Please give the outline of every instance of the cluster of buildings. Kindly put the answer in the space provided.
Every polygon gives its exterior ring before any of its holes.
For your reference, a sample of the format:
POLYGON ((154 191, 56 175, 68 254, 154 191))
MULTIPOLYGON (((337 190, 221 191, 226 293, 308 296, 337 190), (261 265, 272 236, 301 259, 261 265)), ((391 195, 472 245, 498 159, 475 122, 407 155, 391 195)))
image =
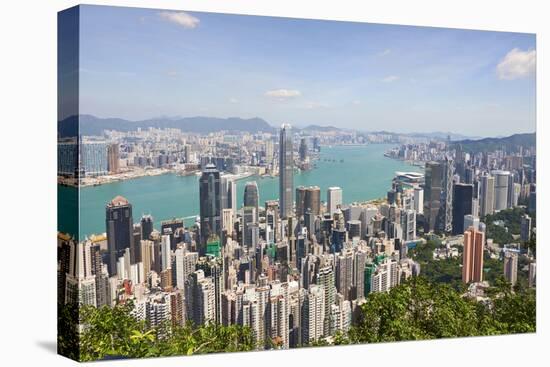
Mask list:
MULTIPOLYGON (((463 278, 465 283, 482 282, 485 233, 481 218, 488 213, 517 205, 517 199, 509 192, 529 184, 529 195, 534 194, 534 172, 527 173, 523 165, 512 171, 503 171, 498 167, 490 167, 465 154, 443 155, 441 160, 426 162, 425 173, 397 172, 385 201, 345 205, 343 188, 328 187, 324 202, 319 186, 294 187, 294 166, 309 162, 307 141, 295 147, 291 126, 284 124, 279 131, 278 152, 274 152, 273 142, 262 143, 268 154, 259 160, 274 157, 270 164, 279 168, 279 200, 260 201, 260 194, 256 182, 247 182, 242 199, 237 197, 235 180, 221 173, 226 170, 214 156, 199 157, 201 172, 199 184, 200 215, 193 226, 185 227, 182 219, 166 220, 156 226, 150 214, 135 219, 131 202, 120 196, 113 198, 105 207, 105 235, 77 241, 61 233, 58 238, 58 291, 60 303, 76 303, 107 307, 133 300, 134 316, 154 326, 167 322, 173 325, 217 323, 225 325, 237 324, 250 327, 258 349, 299 347, 321 340, 329 341, 339 332, 346 333, 360 314, 360 307, 370 293, 388 291, 410 277, 420 275, 420 265, 408 256, 408 250, 418 244, 423 233, 441 234, 464 233, 463 278)), ((511 273, 517 268, 517 261, 506 255, 505 262, 511 273)), ((532 227, 525 229, 525 237, 531 236, 532 227)))

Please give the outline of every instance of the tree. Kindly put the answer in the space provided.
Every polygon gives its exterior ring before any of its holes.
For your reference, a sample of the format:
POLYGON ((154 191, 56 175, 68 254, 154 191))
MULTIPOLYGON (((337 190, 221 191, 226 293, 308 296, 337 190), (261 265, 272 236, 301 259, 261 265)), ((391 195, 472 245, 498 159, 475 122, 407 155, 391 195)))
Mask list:
POLYGON ((349 337, 351 343, 365 343, 459 337, 531 332, 535 330, 536 323, 534 293, 512 293, 509 287, 501 287, 492 292, 489 306, 465 297, 449 285, 433 283, 422 277, 415 277, 385 293, 370 294, 362 306, 358 323, 350 330, 349 337))
POLYGON ((138 321, 131 313, 134 304, 130 302, 112 308, 106 307, 97 308, 89 306, 81 307, 82 326, 83 330, 80 336, 80 361, 90 361, 108 358, 136 358, 166 356, 200 354, 221 352, 250 351, 255 347, 250 329, 238 325, 224 326, 212 323, 196 327, 189 323, 183 326, 173 326, 169 321, 153 328, 144 321, 138 321))

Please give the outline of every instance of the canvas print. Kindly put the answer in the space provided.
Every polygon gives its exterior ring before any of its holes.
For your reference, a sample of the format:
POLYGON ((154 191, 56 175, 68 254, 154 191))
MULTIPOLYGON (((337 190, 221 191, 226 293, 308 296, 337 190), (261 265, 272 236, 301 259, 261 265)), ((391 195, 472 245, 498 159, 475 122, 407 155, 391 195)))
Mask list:
POLYGON ((150 9, 83 5, 61 11, 58 16, 58 221, 57 244, 58 309, 58 350, 61 355, 80 361, 271 350, 536 332, 536 36, 532 34, 150 9))

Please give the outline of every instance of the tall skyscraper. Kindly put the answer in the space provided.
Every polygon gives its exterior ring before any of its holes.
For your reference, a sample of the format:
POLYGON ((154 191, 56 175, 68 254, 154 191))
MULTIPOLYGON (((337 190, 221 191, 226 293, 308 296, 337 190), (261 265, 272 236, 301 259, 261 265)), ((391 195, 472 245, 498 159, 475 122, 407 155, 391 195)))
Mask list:
POLYGON ((341 188, 339 187, 329 187, 327 190, 327 209, 331 216, 336 212, 337 207, 342 205, 343 197, 343 192, 341 188))
POLYGON ((492 174, 494 177, 494 210, 498 211, 506 209, 508 206, 508 192, 510 172, 508 171, 493 171, 492 174))
POLYGON ((531 235, 531 223, 532 221, 530 216, 526 214, 525 214, 521 216, 520 233, 520 237, 521 241, 526 242, 530 241, 531 235))
POLYGON ((436 229, 441 232, 451 232, 452 228, 452 215, 453 193, 453 188, 454 166, 453 162, 450 158, 446 157, 441 163, 443 169, 442 172, 443 176, 442 179, 441 206, 436 221, 436 229))
POLYGON ((311 186, 306 188, 304 203, 304 212, 310 210, 312 215, 315 216, 320 215, 320 188, 317 186, 311 186))
POLYGON ((298 186, 296 189, 296 216, 298 219, 304 215, 305 211, 305 206, 304 208, 305 202, 306 190, 305 186, 298 186))
POLYGON ((438 162, 427 162, 425 168, 425 177, 424 200, 424 211, 426 227, 426 232, 433 231, 436 229, 437 218, 440 211, 443 187, 443 166, 438 162))
POLYGON ((161 267, 162 271, 165 271, 170 268, 171 270, 171 246, 170 235, 162 235, 161 240, 161 267))
POLYGON ((273 164, 274 154, 274 145, 272 140, 270 139, 265 141, 265 155, 266 163, 269 165, 273 164))
POLYGON ((251 182, 247 182, 245 186, 244 193, 244 198, 243 203, 245 207, 254 207, 256 216, 255 219, 256 223, 259 223, 259 192, 258 187, 256 181, 251 182))
POLYGON ((221 229, 221 190, 220 173, 213 164, 207 164, 203 171, 199 181, 200 211, 200 234, 201 236, 199 250, 199 255, 203 257, 206 253, 206 246, 208 239, 212 236, 216 236, 220 239, 221 229))
POLYGON ((287 124, 283 124, 280 131, 279 150, 279 190, 280 212, 280 217, 285 218, 293 215, 293 146, 291 125, 287 124))
POLYGON ((113 276, 117 274, 117 268, 116 264, 119 257, 123 256, 126 249, 134 248, 132 206, 127 199, 121 196, 117 196, 106 205, 106 228, 109 259, 108 268, 109 276, 113 276))
POLYGON ((458 183, 454 185, 453 206, 452 235, 457 235, 463 233, 465 229, 464 226, 464 216, 472 214, 473 186, 472 184, 466 184, 458 183))
POLYGON ((507 200, 507 207, 510 208, 517 206, 516 185, 515 181, 517 176, 513 173, 511 171, 508 177, 507 200))
POLYGON ((296 214, 297 218, 305 215, 305 213, 309 211, 311 215, 315 216, 320 215, 320 188, 317 186, 303 187, 305 186, 300 186, 296 188, 296 214))
POLYGON ((477 282, 481 282, 483 279, 483 257, 484 251, 485 233, 478 230, 470 226, 464 233, 463 267, 462 270, 462 280, 464 283, 477 282))
POLYGON ((153 216, 149 215, 143 215, 140 221, 141 239, 144 240, 148 240, 154 228, 153 216))
POLYGON ((481 175, 480 200, 480 217, 482 218, 489 214, 493 214, 494 210, 494 192, 495 186, 494 188, 495 182, 494 177, 487 174, 481 175))
POLYGON ((334 303, 335 299, 336 290, 335 285, 335 275, 332 266, 328 265, 330 266, 325 266, 319 270, 317 278, 317 284, 321 286, 324 292, 324 311, 325 315, 323 319, 324 321, 323 331, 324 335, 328 335, 330 328, 330 306, 334 303))
POLYGON ((518 256, 517 253, 509 251, 504 252, 504 275, 506 280, 513 286, 516 284, 517 280, 518 256))
MULTIPOLYGON (((336 257, 336 286, 338 293, 342 295, 345 300, 351 300, 352 292, 353 270, 353 263, 354 257, 352 251, 344 251, 336 257)), ((330 304, 326 306, 330 308, 330 304)))
POLYGON ((308 148, 306 138, 301 138, 300 142, 299 151, 299 157, 301 162, 305 162, 308 158, 308 148))
POLYGON ((247 206, 243 208, 242 226, 243 230, 242 237, 242 245, 244 250, 248 252, 253 251, 258 241, 259 231, 256 211, 255 207, 251 206, 247 206))

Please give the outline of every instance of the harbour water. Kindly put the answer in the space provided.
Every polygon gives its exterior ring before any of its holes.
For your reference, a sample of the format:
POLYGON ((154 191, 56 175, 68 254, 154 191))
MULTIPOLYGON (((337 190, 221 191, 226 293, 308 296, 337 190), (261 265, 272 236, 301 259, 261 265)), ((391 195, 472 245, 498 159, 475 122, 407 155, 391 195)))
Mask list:
MULTIPOLYGON (((159 176, 144 177, 97 186, 80 188, 80 235, 81 239, 87 235, 105 232, 105 204, 115 196, 121 195, 127 198, 133 206, 133 222, 138 222, 142 214, 151 214, 155 221, 155 227, 159 226, 161 220, 185 217, 187 224, 191 224, 199 212, 199 194, 198 175, 180 176, 174 174, 167 174, 159 176)), ((419 171, 419 168, 384 156, 384 152, 392 146, 383 144, 360 146, 345 146, 323 147, 315 168, 309 171, 296 172, 294 176, 294 186, 303 186, 318 185, 321 189, 321 200, 326 201, 326 189, 331 186, 340 186, 343 190, 343 203, 369 200, 384 197, 390 188, 391 181, 396 171, 419 171)), ((245 182, 255 180, 258 184, 261 205, 267 200, 278 198, 278 178, 249 177, 237 182, 237 206, 242 205, 245 182)), ((75 218, 68 218, 71 206, 75 204, 75 200, 70 200, 67 207, 60 207, 58 217, 60 230, 69 230, 69 226, 74 226, 75 218)), ((75 188, 59 187, 59 194, 64 196, 75 188)))

